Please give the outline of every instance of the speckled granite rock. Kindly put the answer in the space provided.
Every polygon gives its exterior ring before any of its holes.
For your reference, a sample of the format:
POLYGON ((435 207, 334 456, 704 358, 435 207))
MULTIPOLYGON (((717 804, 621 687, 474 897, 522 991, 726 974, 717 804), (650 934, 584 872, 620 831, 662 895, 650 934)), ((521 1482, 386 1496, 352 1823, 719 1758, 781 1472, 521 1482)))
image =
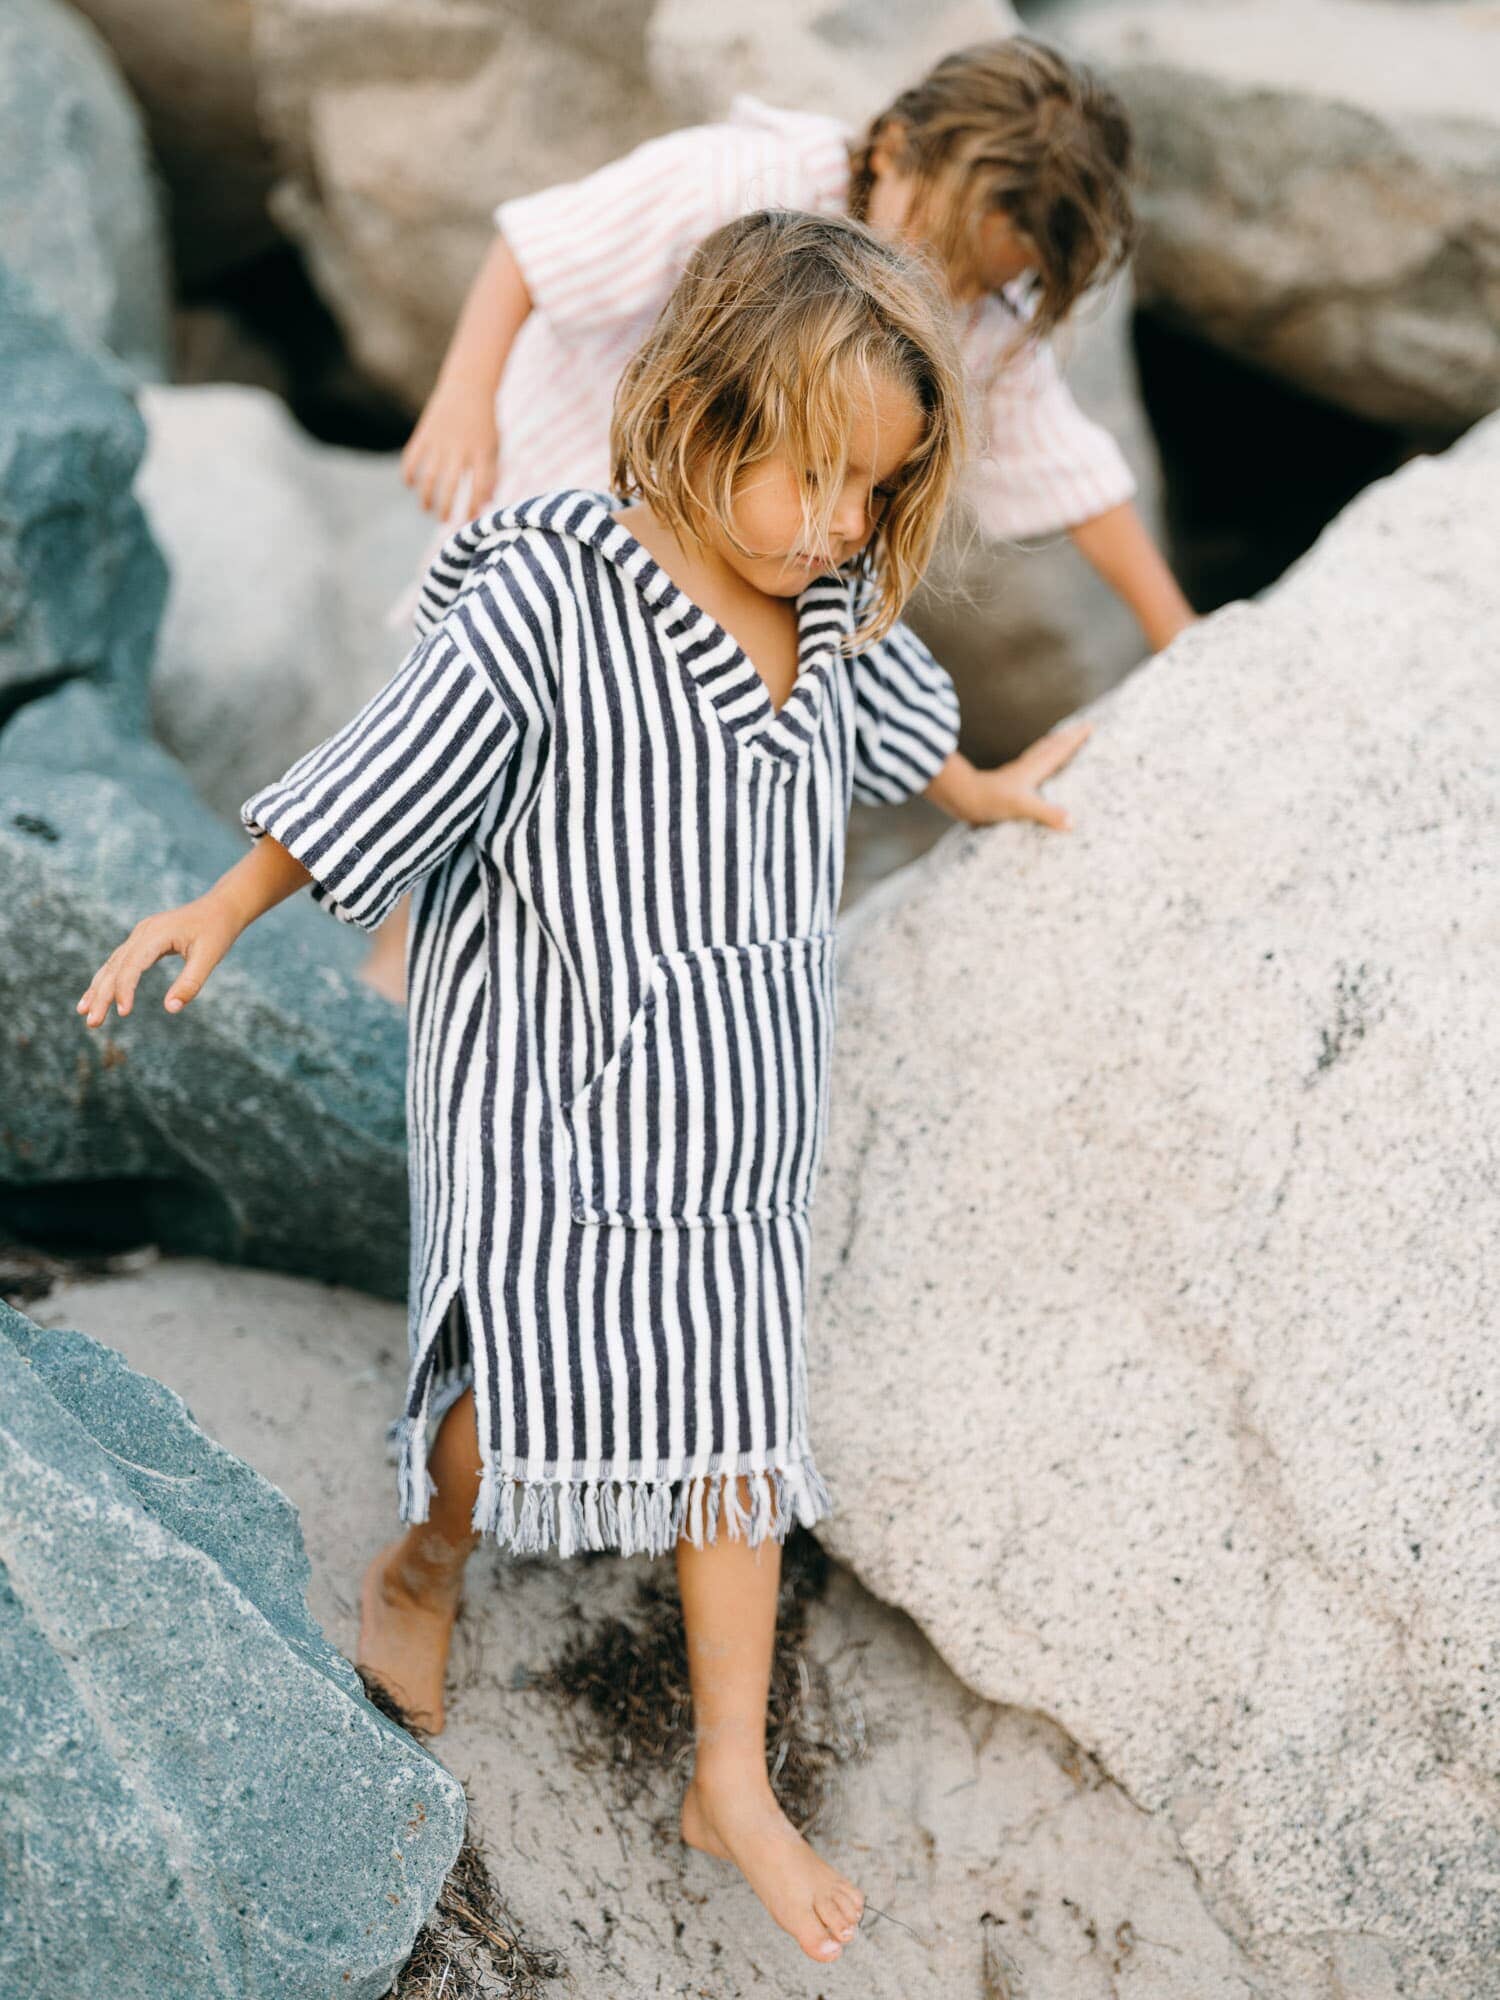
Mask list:
MULTIPOLYGON (((146 441, 142 421, 107 363, 84 350, 20 277, 0 262, 0 556, 0 721, 20 702, 70 676, 85 675, 113 687, 125 724, 144 724, 151 646, 166 586, 166 573, 130 487, 146 441)), ((13 28, 0 24, 0 45, 13 28)))
MULTIPOLYGON (((617 1807, 604 1773, 578 1769, 574 1723, 532 1684, 580 1622, 636 1617, 635 1592, 645 1578, 670 1588, 670 1560, 505 1562, 483 1551, 470 1566, 441 1756, 468 1781, 474 1818, 509 1906, 531 1942, 561 1950, 568 1977, 543 1991, 578 2000, 838 2000, 1124 2000, 1273 2000, 1211 1915, 1168 1827, 1140 1813, 1057 1728, 1036 1715, 996 1708, 958 1684, 909 1620, 872 1599, 847 1572, 836 1571, 826 1598, 812 1606, 809 1648, 862 1710, 870 1756, 844 1771, 842 1810, 820 1844, 865 1887, 874 1914, 833 1976, 775 1930, 733 1869, 680 1847, 673 1823, 682 1774, 658 1779, 629 1811, 617 1807), (1008 1986, 983 1983, 984 1950, 1015 1973, 1008 1986)), ((131 1362, 177 1387, 209 1430, 297 1501, 313 1573, 308 1600, 336 1642, 354 1644, 353 1579, 391 1530, 392 1478, 378 1440, 404 1385, 405 1318, 395 1306, 285 1277, 168 1258, 130 1276, 69 1284, 32 1309, 40 1320, 107 1330, 131 1362)))
POLYGON ((0 14, 0 209, 0 258, 26 278, 45 305, 64 319, 76 340, 112 351, 132 373, 159 379, 171 370, 167 276, 151 166, 137 111, 102 40, 71 8, 50 0, 7 0, 0 14))
POLYGON ((0 1148, 0 1222, 107 1244, 142 1240, 346 1280, 391 1296, 405 1292, 407 1228, 403 1016, 354 976, 367 942, 297 898, 268 915, 238 942, 199 1000, 175 1019, 161 1009, 168 969, 148 974, 132 1017, 87 1033, 73 1008, 93 972, 142 915, 198 894, 244 851, 244 842, 199 803, 181 766, 151 742, 124 734, 101 692, 78 682, 25 706, 0 740, 0 1148))
POLYGON ((148 389, 140 401, 150 440, 136 491, 171 567, 172 583, 151 679, 156 737, 184 761, 201 795, 237 827, 240 801, 348 719, 389 678, 410 644, 409 623, 392 629, 385 616, 404 583, 418 574, 433 528, 401 481, 395 456, 329 448, 305 436, 276 397, 256 389, 214 386, 148 389))
POLYGON ((1361 498, 1265 602, 1218 613, 1100 705, 1096 739, 1055 789, 1078 820, 1071 838, 1012 828, 957 836, 866 899, 845 932, 830 1162, 820 1200, 811 1342, 813 1433, 837 1503, 825 1539, 875 1592, 910 1611, 961 1676, 992 1699, 1049 1713, 1182 1842, 1212 1909, 1278 1994, 1480 2000, 1500 1959, 1500 1714, 1492 1697, 1500 1655, 1500 1439, 1495 1428, 1497 941, 1500 936, 1500 569, 1493 558, 1500 418, 1438 460, 1419 461, 1361 498))
POLYGON ((1500 42, 1492 6, 1458 4, 1399 7, 1354 0, 1176 0, 1176 4, 1104 8, 1060 24, 1072 45, 1105 68, 1130 105, 1148 174, 1140 201, 1145 233, 1136 268, 1142 297, 1231 351, 1365 416, 1403 426, 1455 430, 1500 405, 1500 42))
POLYGON ((0 1705, 0 1771, 6 1802, 0 1849, 0 1989, 39 2000, 108 1993, 111 2000, 322 1999, 337 1992, 371 2000, 388 1989, 456 1856, 466 1816, 462 1788, 434 1759, 367 1705, 351 1668, 325 1640, 306 1609, 307 1565, 291 1503, 198 1430, 180 1400, 80 1333, 44 1330, 0 1304, 0 1652, 7 1698, 0 1705))

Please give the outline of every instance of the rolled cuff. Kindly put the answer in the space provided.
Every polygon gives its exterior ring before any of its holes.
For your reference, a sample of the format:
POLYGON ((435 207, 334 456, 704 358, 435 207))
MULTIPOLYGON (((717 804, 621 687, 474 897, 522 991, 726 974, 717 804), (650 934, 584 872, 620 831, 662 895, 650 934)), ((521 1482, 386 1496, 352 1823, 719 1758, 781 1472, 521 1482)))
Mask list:
POLYGON ((370 874, 362 850, 352 842, 332 848, 308 823, 307 802, 296 792, 277 783, 253 795, 240 806, 240 818, 252 841, 271 834, 311 875, 309 893, 313 904, 342 922, 372 932, 387 918, 399 897, 400 890, 370 874))

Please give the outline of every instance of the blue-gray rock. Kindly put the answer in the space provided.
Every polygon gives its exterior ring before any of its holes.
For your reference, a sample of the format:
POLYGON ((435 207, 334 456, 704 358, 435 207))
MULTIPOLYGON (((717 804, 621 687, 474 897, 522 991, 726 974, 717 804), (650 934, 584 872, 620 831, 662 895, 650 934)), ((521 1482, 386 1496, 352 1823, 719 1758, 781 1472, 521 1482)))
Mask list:
MULTIPOLYGON (((116 691, 122 726, 145 728, 152 647, 166 592, 166 570, 130 488, 146 442, 144 425, 108 361, 85 351, 15 272, 0 264, 0 585, 0 718, 30 696, 78 674, 110 684, 116 691)), ((7 29, 0 16, 0 62, 7 29)))
POLYGON ((145 738, 124 735, 105 692, 78 681, 22 708, 0 737, 0 1107, 0 1219, 17 1229, 105 1243, 140 1240, 337 1280, 386 1296, 402 1296, 407 1274, 403 1016, 355 977, 365 940, 296 898, 270 913, 238 942, 198 1000, 175 1019, 160 1008, 170 968, 147 975, 132 1016, 89 1035, 73 1008, 94 970, 141 916, 200 894, 246 847, 198 801, 181 766, 145 738))
POLYGON ((52 0, 7 0, 0 14, 0 208, 0 257, 26 277, 44 303, 60 314, 79 341, 113 352, 136 378, 163 379, 170 373, 170 330, 166 261, 152 169, 137 110, 102 39, 71 9, 52 0))
POLYGON ((365 1702, 354 1672, 323 1638, 305 1608, 307 1567, 293 1506, 248 1467, 203 1436, 178 1398, 81 1333, 45 1331, 0 1304, 0 1789, 6 1801, 0 1824, 0 1992, 42 2000, 106 1993, 113 2000, 316 2000, 384 1994, 434 1903, 463 1836, 463 1789, 436 1761, 365 1702))

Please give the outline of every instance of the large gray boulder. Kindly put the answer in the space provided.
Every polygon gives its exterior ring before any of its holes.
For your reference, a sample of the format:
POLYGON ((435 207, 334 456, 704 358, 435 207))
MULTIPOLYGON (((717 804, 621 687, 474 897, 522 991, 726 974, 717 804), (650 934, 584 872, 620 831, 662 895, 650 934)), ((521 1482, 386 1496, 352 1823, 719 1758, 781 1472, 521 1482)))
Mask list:
POLYGON ((457 1855, 466 1817, 461 1785, 365 1701, 355 1672, 325 1639, 306 1609, 308 1567, 291 1502, 199 1431, 180 1399, 80 1333, 44 1330, 0 1304, 0 1762, 7 1808, 0 1843, 0 1989, 39 2000, 108 1993, 110 2000, 323 2000, 335 1993, 371 2000, 388 1990, 457 1855))
POLYGON ((1099 8, 1064 24, 1071 43, 1106 69, 1131 108, 1146 168, 1137 274, 1143 300, 1237 355, 1359 414, 1398 426, 1451 433, 1500 405, 1500 44, 1491 7, 1460 4, 1401 7, 1346 0, 1174 0, 1171 4, 1099 8))
POLYGON ((852 0, 831 8, 810 0, 769 0, 752 10, 705 7, 696 0, 655 0, 647 33, 650 69, 658 89, 681 123, 724 115, 734 92, 747 91, 773 104, 834 115, 859 128, 941 56, 955 48, 1015 32, 1020 24, 1010 0, 852 0))
POLYGON ((132 1016, 88 1034, 73 1007, 95 969, 141 916, 200 894, 246 847, 198 800, 182 767, 147 739, 122 733, 107 698, 81 682, 25 706, 0 737, 0 1105, 0 1223, 99 1243, 143 1240, 335 1278, 393 1297, 405 1292, 407 1231, 403 1016, 356 977, 367 941, 295 898, 246 933, 193 1006, 174 1019, 161 1008, 168 968, 147 975, 132 1016))
MULTIPOLYGON (((242 941, 201 1000, 175 1021, 160 1009, 163 973, 149 975, 138 1013, 89 1037, 72 1007, 93 972, 142 915, 199 894, 246 850, 242 834, 219 822, 195 793, 186 769, 146 737, 149 671, 166 570, 129 486, 146 436, 139 416, 103 362, 82 351, 0 266, 0 365, 8 390, 0 416, 0 909, 0 1220, 100 1243, 140 1238, 345 1279, 395 1296, 406 1284, 404 1032, 400 1014, 357 979, 365 942, 299 901, 271 914, 242 941)), ((224 651, 207 616, 191 632, 203 658, 224 651)), ((216 551, 198 545, 189 589, 208 579, 216 551)), ((257 777, 275 775, 275 745, 253 745, 257 777)))
MULTIPOLYGON (((107 361, 84 349, 13 271, 0 267, 0 541, 0 721, 24 700, 75 675, 109 685, 127 727, 144 723, 152 644, 166 587, 165 571, 130 487, 145 445, 145 428, 107 361)), ((0 40, 15 30, 0 23, 0 40)))
POLYGON ((252 0, 73 0, 106 39, 142 110, 167 194, 174 267, 182 284, 196 289, 273 245, 278 238, 266 205, 274 173, 270 148, 261 127, 256 103, 252 0))
POLYGON ((170 372, 170 334, 166 264, 151 165, 138 114, 105 46, 92 28, 58 0, 7 0, 0 14, 0 209, 0 258, 27 279, 45 305, 63 318, 78 341, 112 351, 134 375, 157 380, 170 372))
POLYGON ((342 724, 388 679, 410 645, 410 621, 390 622, 389 608, 419 572, 433 528, 401 481, 396 456, 330 448, 303 434, 279 399, 262 390, 223 385, 148 389, 140 399, 150 441, 136 490, 171 570, 171 586, 151 678, 155 735, 184 762, 202 797, 237 826, 240 801, 342 724))
POLYGON ((1495 1123, 1500 919, 1500 568, 1493 557, 1500 419, 1364 495, 1264 603, 1221 611, 1099 705, 1095 740, 1056 787, 1079 831, 958 833, 867 899, 845 928, 831 1151, 818 1217, 811 1360, 814 1434, 837 1503, 825 1540, 877 1593, 911 1612, 962 1678, 991 1699, 1049 1713, 1180 1840, 1215 1914, 1251 1957, 1266 1994, 1476 2000, 1500 1959, 1500 1717, 1493 1700, 1500 1612, 1495 1123))
POLYGON ((358 363, 416 408, 430 389, 468 288, 493 237, 492 209, 502 198, 578 176, 674 122, 668 109, 657 102, 646 74, 644 31, 652 0, 605 6, 598 0, 575 0, 547 8, 498 8, 483 0, 412 6, 409 0, 252 0, 260 113, 279 166, 272 213, 298 244, 358 363))

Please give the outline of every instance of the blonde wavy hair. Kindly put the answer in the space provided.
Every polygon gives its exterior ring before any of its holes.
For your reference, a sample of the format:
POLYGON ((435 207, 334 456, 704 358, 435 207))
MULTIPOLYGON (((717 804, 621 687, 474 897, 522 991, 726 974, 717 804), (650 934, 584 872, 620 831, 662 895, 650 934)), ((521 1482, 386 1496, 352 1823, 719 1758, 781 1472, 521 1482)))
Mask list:
POLYGON ((846 645, 868 644, 893 624, 929 561, 965 445, 964 386, 949 306, 927 265, 851 220, 764 209, 716 230, 698 246, 651 332, 627 366, 616 391, 611 432, 612 485, 621 499, 640 499, 677 532, 699 541, 710 523, 744 555, 733 528, 735 483, 754 465, 777 453, 806 469, 802 547, 829 548, 832 517, 844 479, 851 403, 879 379, 908 391, 923 421, 916 450, 896 474, 858 566, 870 580, 869 615, 846 645))
POLYGON ((980 285, 975 226, 987 212, 1003 211, 1035 256, 1028 332, 1038 339, 1054 330, 1090 287, 1107 279, 1127 261, 1138 231, 1131 197, 1132 139, 1128 115, 1119 97, 1085 68, 1031 37, 1017 35, 951 52, 877 116, 851 152, 850 214, 865 217, 874 183, 873 154, 884 141, 898 169, 916 179, 913 219, 951 278, 967 286, 980 285))

